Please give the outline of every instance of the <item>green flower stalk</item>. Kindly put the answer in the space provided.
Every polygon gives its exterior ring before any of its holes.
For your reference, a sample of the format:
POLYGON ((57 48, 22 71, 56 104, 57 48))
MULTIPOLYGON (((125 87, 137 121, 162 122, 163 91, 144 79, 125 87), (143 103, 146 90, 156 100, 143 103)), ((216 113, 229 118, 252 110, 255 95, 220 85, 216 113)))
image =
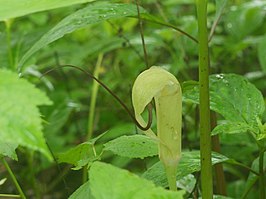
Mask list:
POLYGON ((179 83, 175 76, 163 69, 162 68, 154 66, 147 70, 146 70, 139 75, 135 81, 132 91, 132 99, 135 112, 135 116, 137 120, 141 125, 146 126, 146 123, 141 115, 145 108, 153 99, 155 100, 157 124, 157 135, 150 129, 144 132, 147 135, 158 140, 159 153, 159 157, 165 168, 166 173, 170 189, 172 190, 176 190, 176 176, 177 168, 181 155, 181 138, 182 116, 182 91, 179 83))

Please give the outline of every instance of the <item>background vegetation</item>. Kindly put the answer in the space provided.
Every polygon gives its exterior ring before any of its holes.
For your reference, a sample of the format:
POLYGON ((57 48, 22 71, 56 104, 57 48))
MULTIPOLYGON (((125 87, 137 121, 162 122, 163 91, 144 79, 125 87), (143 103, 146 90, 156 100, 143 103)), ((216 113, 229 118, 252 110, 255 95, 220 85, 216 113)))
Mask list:
MULTIPOLYGON (((194 38, 198 38, 198 28, 196 6, 194 0, 148 0, 139 2, 147 54, 145 61, 140 33, 139 19, 135 2, 121 0, 119 1, 94 1, 82 4, 86 1, 78 1, 57 6, 49 5, 45 11, 15 2, 11 10, 9 3, 3 2, 0 9, 0 69, 0 99, 1 103, 0 114, 1 137, 0 144, 0 151, 2 162, 0 166, 0 194, 18 194, 7 168, 11 167, 27 198, 67 198, 82 185, 86 185, 86 168, 96 160, 109 163, 151 180, 157 185, 167 188, 167 183, 149 168, 158 161, 157 152, 153 144, 139 145, 139 139, 130 147, 127 142, 120 142, 114 139, 124 135, 133 135, 141 133, 135 126, 130 117, 112 95, 81 71, 71 68, 60 68, 45 74, 50 69, 66 64, 78 66, 98 77, 111 90, 133 111, 131 103, 131 91, 133 83, 138 74, 146 68, 146 62, 151 66, 161 66, 176 76, 183 85, 184 99, 183 107, 182 148, 184 152, 193 151, 184 155, 183 169, 178 179, 178 188, 185 190, 185 197, 196 197, 200 195, 199 168, 199 155, 195 151, 199 150, 199 116, 197 90, 198 72, 198 43, 175 29, 181 29, 194 38), (16 8, 22 11, 15 13, 16 8), (33 139, 28 133, 33 134, 33 139)), ((260 198, 260 186, 254 173, 265 172, 265 163, 259 168, 258 158, 265 150, 266 128, 264 124, 266 117, 264 110, 266 91, 266 1, 224 0, 208 1, 208 18, 210 65, 210 74, 229 74, 234 73, 239 75, 212 76, 210 87, 212 96, 225 96, 220 100, 231 105, 226 106, 222 103, 216 106, 211 103, 213 114, 213 126, 237 121, 241 128, 228 127, 215 130, 219 133, 220 145, 220 155, 213 156, 213 163, 225 162, 223 166, 226 183, 219 189, 220 180, 214 181, 214 192, 221 195, 225 194, 232 198, 260 198), (240 107, 246 107, 245 112, 246 126, 237 119, 234 111, 240 107), (260 128, 258 135, 252 135, 253 128, 260 128), (226 79, 221 84, 215 83, 217 79, 226 79)), ((93 166, 91 172, 105 172, 105 168, 93 166)), ((82 198, 82 195, 72 195, 72 198, 82 198)), ((97 195, 98 192, 93 194, 95 198, 105 198, 97 195)), ((92 173, 91 178, 102 178, 92 173)), ((83 190, 81 194, 90 195, 83 190)), ((153 121, 153 129, 157 121, 153 121)), ((109 171, 116 172, 112 167, 109 171)))

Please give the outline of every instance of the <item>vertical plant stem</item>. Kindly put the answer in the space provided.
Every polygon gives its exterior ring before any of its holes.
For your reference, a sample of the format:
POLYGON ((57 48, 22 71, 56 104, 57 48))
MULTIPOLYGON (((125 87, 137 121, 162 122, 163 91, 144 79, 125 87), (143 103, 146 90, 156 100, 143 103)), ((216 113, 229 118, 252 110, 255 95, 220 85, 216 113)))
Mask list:
POLYGON ((2 161, 4 165, 12 179, 19 193, 21 198, 24 199, 26 199, 26 197, 21 188, 14 174, 8 164, 4 158, 2 158, 2 161))
MULTIPOLYGON (((86 139, 86 141, 91 139, 92 135, 93 135, 94 125, 94 119, 96 102, 98 91, 99 86, 98 82, 94 81, 93 82, 91 93, 91 98, 89 111, 88 122, 88 131, 86 139)), ((101 52, 98 56, 97 62, 95 67, 93 76, 98 79, 99 74, 100 72, 103 56, 103 55, 101 52)), ((88 168, 84 167, 83 172, 83 182, 84 184, 87 180, 87 169, 88 168)))
POLYGON ((15 71, 15 67, 14 62, 12 49, 11 40, 11 31, 10 33, 12 23, 12 19, 7 20, 5 21, 6 33, 6 39, 8 51, 9 65, 11 69, 15 71))
MULTIPOLYGON (((95 81, 93 81, 92 89, 91 93, 91 97, 89 113, 88 122, 88 129, 87 140, 91 139, 93 133, 94 121, 94 117, 96 102, 98 92, 99 84, 95 81)), ((95 67, 93 76, 98 79, 101 67, 103 56, 103 54, 101 53, 98 55, 98 59, 95 67)))
POLYGON ((202 199, 211 199, 213 195, 212 167, 211 160, 211 139, 210 130, 211 132, 210 125, 210 111, 209 104, 210 106, 209 97, 209 58, 208 43, 207 20, 207 0, 197 0, 198 31, 199 53, 199 73, 200 95, 200 143, 201 165, 201 177, 202 199))
POLYGON ((265 197, 265 188, 264 173, 264 150, 260 150, 259 159, 259 175, 260 173, 259 178, 259 189, 260 191, 259 190, 260 199, 264 199, 265 197))

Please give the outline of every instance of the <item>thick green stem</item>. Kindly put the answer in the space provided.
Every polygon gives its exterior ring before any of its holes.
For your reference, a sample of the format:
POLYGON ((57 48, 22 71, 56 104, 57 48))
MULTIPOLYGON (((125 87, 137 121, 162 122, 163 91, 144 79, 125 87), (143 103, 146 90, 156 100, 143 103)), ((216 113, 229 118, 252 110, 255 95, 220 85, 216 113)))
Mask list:
POLYGON ((200 95, 200 142, 201 164, 201 177, 202 199, 211 199, 213 196, 213 185, 212 175, 211 152, 211 146, 210 111, 209 104, 210 106, 209 97, 209 59, 208 42, 207 19, 207 0, 197 0, 198 31, 199 53, 199 73, 200 95))
POLYGON ((259 175, 260 173, 259 178, 259 187, 260 199, 264 199, 265 197, 265 188, 264 173, 264 151, 262 150, 260 151, 259 160, 259 175))
POLYGON ((14 174, 8 164, 4 158, 2 158, 2 161, 4 165, 12 179, 19 193, 21 198, 24 199, 26 199, 25 195, 22 190, 14 174))

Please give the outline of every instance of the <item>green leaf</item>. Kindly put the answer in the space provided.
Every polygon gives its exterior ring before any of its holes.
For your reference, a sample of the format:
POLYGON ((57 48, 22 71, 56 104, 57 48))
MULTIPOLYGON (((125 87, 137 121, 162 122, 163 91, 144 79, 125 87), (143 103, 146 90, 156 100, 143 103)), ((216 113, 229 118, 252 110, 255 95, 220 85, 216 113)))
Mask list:
MULTIPOLYGON (((7 70, 0 70, 0 124, 1 128, 0 131, 0 135, 2 142, 10 143, 13 147, 19 145, 30 148, 31 149, 40 151, 50 159, 51 159, 51 156, 42 133, 42 122, 39 111, 37 106, 42 105, 49 105, 53 103, 46 97, 46 95, 39 90, 33 85, 24 79, 19 79, 18 75, 7 70)), ((15 156, 8 153, 13 157, 15 156)))
POLYGON ((80 186, 69 198, 70 199, 83 199, 87 198, 90 199, 94 199, 94 198, 91 194, 91 193, 89 185, 89 181, 87 181, 87 182, 80 186))
POLYGON ((93 0, 63 0, 65 1, 59 0, 37 0, 39 1, 33 0, 7 0, 5 1, 1 1, 0 14, 0 21, 6 20, 12 18, 23 16, 28 14, 57 8, 64 7, 72 5, 77 4, 88 2, 90 2, 93 0))
MULTIPOLYGON (((181 157, 180 162, 177 168, 177 174, 176 179, 179 180, 191 173, 198 171, 200 171, 201 168, 200 163, 200 155, 199 151, 193 151, 191 152, 183 152, 181 157)), ((155 184, 159 186, 166 187, 168 186, 167 180, 164 168, 162 163, 161 162, 157 162, 146 171, 142 176, 143 177, 154 182, 155 184)), ((228 160, 228 158, 220 154, 213 152, 212 155, 212 163, 213 165, 219 163, 224 162, 228 160)))
POLYGON ((95 199, 119 199, 117 198, 136 199, 142 198, 149 199, 179 199, 183 198, 184 191, 179 191, 175 192, 166 190, 160 187, 156 187, 153 183, 145 179, 139 177, 128 171, 120 169, 109 164, 104 163, 100 162, 93 163, 89 172, 90 182, 90 186, 91 192, 95 199))
POLYGON ((14 160, 18 160, 17 156, 15 151, 18 146, 18 144, 16 143, 9 143, 2 141, 0 141, 0 158, 1 156, 1 155, 6 156, 14 160))
POLYGON ((212 132, 212 135, 215 135, 221 133, 233 134, 238 133, 244 133, 248 131, 256 132, 258 130, 251 127, 251 126, 245 123, 241 122, 234 122, 232 123, 228 123, 219 125, 214 128, 212 132))
MULTIPOLYGON (((132 4, 121 4, 115 3, 97 2, 99 3, 89 4, 86 8, 81 9, 65 18, 60 22, 53 28, 40 38, 24 55, 18 65, 20 69, 25 62, 29 58, 36 52, 42 48, 64 36, 64 35, 72 32, 76 30, 84 27, 90 24, 96 23, 107 20, 117 18, 129 16, 134 16, 137 14, 136 10, 136 6, 132 4)), ((140 12, 143 13, 145 9, 140 9, 140 12)))
POLYGON ((75 169, 81 169, 81 168, 97 158, 98 157, 94 156, 94 146, 93 144, 89 142, 85 142, 85 143, 80 144, 64 153, 61 153, 57 155, 59 164, 60 163, 63 163, 61 162, 72 164, 75 166, 75 169))
MULTIPOLYGON (((263 97, 261 93, 254 85, 249 82, 243 77, 239 75, 233 74, 217 74, 210 76, 210 108, 216 112, 221 114, 225 119, 231 122, 235 122, 251 124, 257 124, 257 118, 261 118, 262 114, 265 110, 265 106, 263 97)), ((199 86, 193 82, 183 83, 183 96, 186 101, 191 101, 195 103, 199 103, 199 86)))
POLYGON ((258 46, 258 56, 261 67, 264 72, 265 74, 266 72, 266 55, 265 57, 266 53, 266 34, 259 43, 258 46))
POLYGON ((141 135, 133 135, 131 136, 122 136, 118 138, 104 144, 104 150, 108 150, 113 152, 115 154, 123 157, 134 158, 144 158, 146 157, 158 155, 158 146, 156 141, 147 136, 141 135))

